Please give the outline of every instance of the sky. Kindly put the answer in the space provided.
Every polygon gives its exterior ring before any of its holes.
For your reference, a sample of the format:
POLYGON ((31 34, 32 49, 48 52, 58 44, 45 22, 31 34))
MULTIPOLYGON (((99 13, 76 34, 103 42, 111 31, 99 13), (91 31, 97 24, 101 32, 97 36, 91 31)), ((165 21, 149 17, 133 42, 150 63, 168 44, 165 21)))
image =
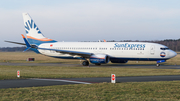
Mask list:
POLYGON ((180 39, 180 0, 0 0, 0 47, 14 47, 21 46, 13 44, 4 42, 4 40, 19 42, 23 42, 21 35, 22 34, 26 35, 22 15, 25 12, 29 13, 32 18, 41 31, 46 37, 59 41, 71 42, 78 41, 96 41, 105 39, 106 40, 114 40, 118 41, 123 40, 153 40, 176 39, 180 39))

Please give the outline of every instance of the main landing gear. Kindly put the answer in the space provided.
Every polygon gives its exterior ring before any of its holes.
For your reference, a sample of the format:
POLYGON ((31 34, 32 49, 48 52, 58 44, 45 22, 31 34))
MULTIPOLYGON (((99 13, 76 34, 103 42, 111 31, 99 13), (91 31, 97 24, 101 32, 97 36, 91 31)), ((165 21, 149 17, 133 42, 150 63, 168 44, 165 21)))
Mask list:
MULTIPOLYGON (((89 62, 90 61, 86 60, 82 62, 82 65, 85 66, 89 66, 89 62)), ((102 65, 99 63, 94 64, 97 66, 98 66, 102 65)))
POLYGON ((89 62, 86 60, 87 61, 83 61, 82 64, 84 66, 89 66, 89 62))
POLYGON ((156 67, 159 67, 160 65, 161 64, 156 64, 156 67))

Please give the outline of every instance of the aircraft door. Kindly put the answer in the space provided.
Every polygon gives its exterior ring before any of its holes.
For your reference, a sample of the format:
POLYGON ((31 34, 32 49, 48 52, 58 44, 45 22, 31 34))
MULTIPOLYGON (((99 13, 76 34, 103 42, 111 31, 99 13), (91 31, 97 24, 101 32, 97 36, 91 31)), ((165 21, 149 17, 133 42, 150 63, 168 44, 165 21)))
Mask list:
POLYGON ((154 55, 155 51, 155 46, 151 46, 150 49, 150 54, 153 55, 154 55))

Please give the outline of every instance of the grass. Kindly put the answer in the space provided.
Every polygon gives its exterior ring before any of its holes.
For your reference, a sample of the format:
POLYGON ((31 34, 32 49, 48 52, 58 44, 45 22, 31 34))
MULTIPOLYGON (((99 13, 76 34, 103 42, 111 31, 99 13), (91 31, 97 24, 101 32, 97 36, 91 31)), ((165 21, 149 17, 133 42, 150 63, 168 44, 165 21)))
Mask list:
POLYGON ((79 63, 79 60, 72 60, 68 61, 65 59, 59 59, 46 56, 39 54, 37 54, 33 52, 0 52, 0 62, 4 62, 15 63, 29 63, 29 61, 25 61, 29 58, 35 58, 35 61, 32 63, 59 63, 72 64, 79 63))
POLYGON ((0 72, 1 70, 0 76, 0 80, 9 79, 17 79, 17 70, 20 70, 21 79, 30 78, 77 78, 96 77, 110 77, 112 73, 113 74, 116 74, 116 76, 143 76, 162 75, 180 75, 180 70, 178 69, 156 69, 138 68, 117 68, 99 67, 89 67, 91 68, 85 67, 67 67, 49 66, 0 66, 0 72))
POLYGON ((123 83, 115 83, 117 84, 105 83, 91 84, 89 85, 85 84, 67 85, 39 87, 16 88, 4 89, 0 89, 0 100, 21 100, 19 101, 25 100, 23 101, 33 100, 40 101, 38 100, 55 101, 85 101, 83 100, 90 101, 108 101, 113 100, 118 101, 116 100, 127 101, 175 101, 180 100, 180 86, 179 88, 180 81, 174 81, 164 82, 161 81, 157 82, 143 82, 123 83))

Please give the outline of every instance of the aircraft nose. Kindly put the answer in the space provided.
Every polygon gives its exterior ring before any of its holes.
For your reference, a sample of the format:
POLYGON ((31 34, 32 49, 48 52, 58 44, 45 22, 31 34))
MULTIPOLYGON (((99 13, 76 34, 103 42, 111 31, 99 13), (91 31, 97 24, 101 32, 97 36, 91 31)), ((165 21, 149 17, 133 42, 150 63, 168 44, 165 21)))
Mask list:
POLYGON ((171 50, 170 53, 170 57, 174 57, 178 54, 177 53, 171 50))

